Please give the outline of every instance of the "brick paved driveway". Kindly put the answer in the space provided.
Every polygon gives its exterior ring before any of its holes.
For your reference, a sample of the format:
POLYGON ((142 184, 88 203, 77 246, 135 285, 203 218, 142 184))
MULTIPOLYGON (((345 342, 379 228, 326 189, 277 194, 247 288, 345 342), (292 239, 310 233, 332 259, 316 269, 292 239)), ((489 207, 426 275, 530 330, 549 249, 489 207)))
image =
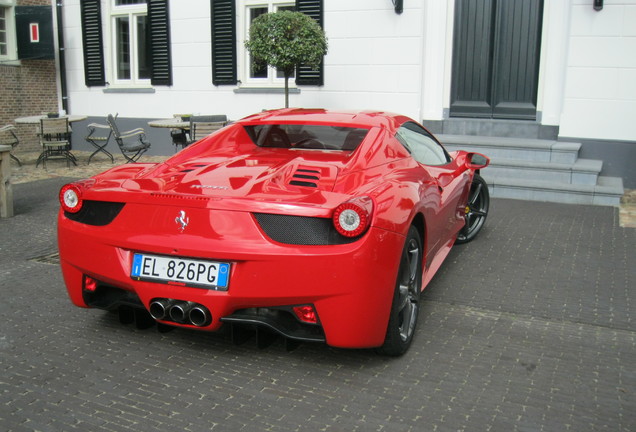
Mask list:
POLYGON ((120 324, 115 316, 101 311, 80 309, 69 304, 58 266, 31 260, 55 252, 56 194, 64 178, 14 185, 16 217, 0 222, 0 430, 17 431, 157 431, 320 431, 636 431, 636 328, 634 310, 636 279, 636 229, 619 228, 616 209, 607 208, 495 200, 485 230, 474 243, 456 247, 425 293, 418 332, 410 352, 398 359, 382 358, 367 350, 348 351, 307 344, 288 354, 281 342, 261 351, 251 342, 235 347, 221 335, 179 330, 167 334, 120 324))

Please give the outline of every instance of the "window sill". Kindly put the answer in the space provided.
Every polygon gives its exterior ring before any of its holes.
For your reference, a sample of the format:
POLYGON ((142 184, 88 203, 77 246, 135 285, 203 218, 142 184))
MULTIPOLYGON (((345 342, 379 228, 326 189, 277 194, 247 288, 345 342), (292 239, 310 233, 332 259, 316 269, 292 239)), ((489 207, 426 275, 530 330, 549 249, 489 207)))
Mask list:
POLYGON ((4 60, 0 60, 0 66, 21 66, 21 62, 20 60, 16 60, 2 59, 4 60))
MULTIPOLYGON (((284 87, 241 87, 233 90, 234 93, 241 94, 284 94, 285 92, 284 87)), ((289 88, 289 94, 300 94, 300 88, 289 88)))
POLYGON ((155 89, 147 87, 111 87, 103 89, 103 93, 126 93, 130 94, 151 93, 155 93, 155 89))

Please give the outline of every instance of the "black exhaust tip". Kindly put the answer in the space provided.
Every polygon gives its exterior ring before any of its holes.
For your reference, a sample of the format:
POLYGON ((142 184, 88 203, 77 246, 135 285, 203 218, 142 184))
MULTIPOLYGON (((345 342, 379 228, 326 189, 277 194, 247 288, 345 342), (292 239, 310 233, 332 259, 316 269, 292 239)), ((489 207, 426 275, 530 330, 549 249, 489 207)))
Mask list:
POLYGON ((156 320, 162 320, 168 318, 168 312, 172 306, 177 301, 166 299, 156 299, 151 301, 149 309, 150 315, 156 320))
POLYGON ((189 317, 190 323, 198 327, 208 326, 211 323, 212 319, 211 315, 209 311, 205 306, 197 304, 190 309, 189 313, 189 317))
POLYGON ((172 320, 178 323, 185 323, 188 318, 188 314, 195 304, 193 302, 179 301, 170 307, 169 311, 169 315, 172 320))

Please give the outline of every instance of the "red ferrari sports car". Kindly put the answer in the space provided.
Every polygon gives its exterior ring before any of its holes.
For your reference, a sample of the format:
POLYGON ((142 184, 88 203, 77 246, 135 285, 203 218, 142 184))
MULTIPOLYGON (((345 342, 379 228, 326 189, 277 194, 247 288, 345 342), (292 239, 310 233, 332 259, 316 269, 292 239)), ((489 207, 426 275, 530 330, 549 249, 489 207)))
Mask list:
POLYGON ((335 347, 360 348, 376 347, 386 355, 402 355, 411 344, 418 316, 420 294, 440 266, 454 243, 471 241, 481 229, 488 213, 489 197, 487 186, 478 173, 490 161, 483 155, 461 151, 448 153, 424 127, 404 116, 375 112, 348 113, 320 110, 288 109, 259 113, 236 122, 187 147, 163 163, 122 165, 89 179, 68 184, 61 188, 58 236, 61 266, 70 298, 76 306, 117 310, 124 316, 150 316, 164 328, 174 326, 214 331, 226 326, 238 342, 249 328, 264 342, 271 335, 282 335, 289 341, 319 341, 335 347))

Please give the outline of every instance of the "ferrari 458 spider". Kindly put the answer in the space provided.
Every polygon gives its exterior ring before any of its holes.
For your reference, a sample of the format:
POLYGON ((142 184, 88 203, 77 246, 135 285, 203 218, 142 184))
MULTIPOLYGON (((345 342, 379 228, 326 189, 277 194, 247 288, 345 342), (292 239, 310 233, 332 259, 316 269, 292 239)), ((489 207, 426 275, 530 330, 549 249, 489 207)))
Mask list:
POLYGON ((402 355, 411 344, 418 316, 421 293, 455 243, 471 241, 483 227, 490 203, 487 186, 477 172, 488 165, 486 156, 462 151, 448 153, 426 129, 405 116, 374 112, 349 113, 320 110, 287 109, 260 113, 235 122, 186 148, 161 164, 125 164, 88 179, 65 185, 60 192, 61 207, 58 219, 59 250, 64 278, 72 302, 79 306, 148 314, 161 325, 214 331, 226 325, 237 340, 249 329, 266 334, 279 334, 292 341, 320 341, 332 346, 354 348, 375 347, 387 355, 402 355))

